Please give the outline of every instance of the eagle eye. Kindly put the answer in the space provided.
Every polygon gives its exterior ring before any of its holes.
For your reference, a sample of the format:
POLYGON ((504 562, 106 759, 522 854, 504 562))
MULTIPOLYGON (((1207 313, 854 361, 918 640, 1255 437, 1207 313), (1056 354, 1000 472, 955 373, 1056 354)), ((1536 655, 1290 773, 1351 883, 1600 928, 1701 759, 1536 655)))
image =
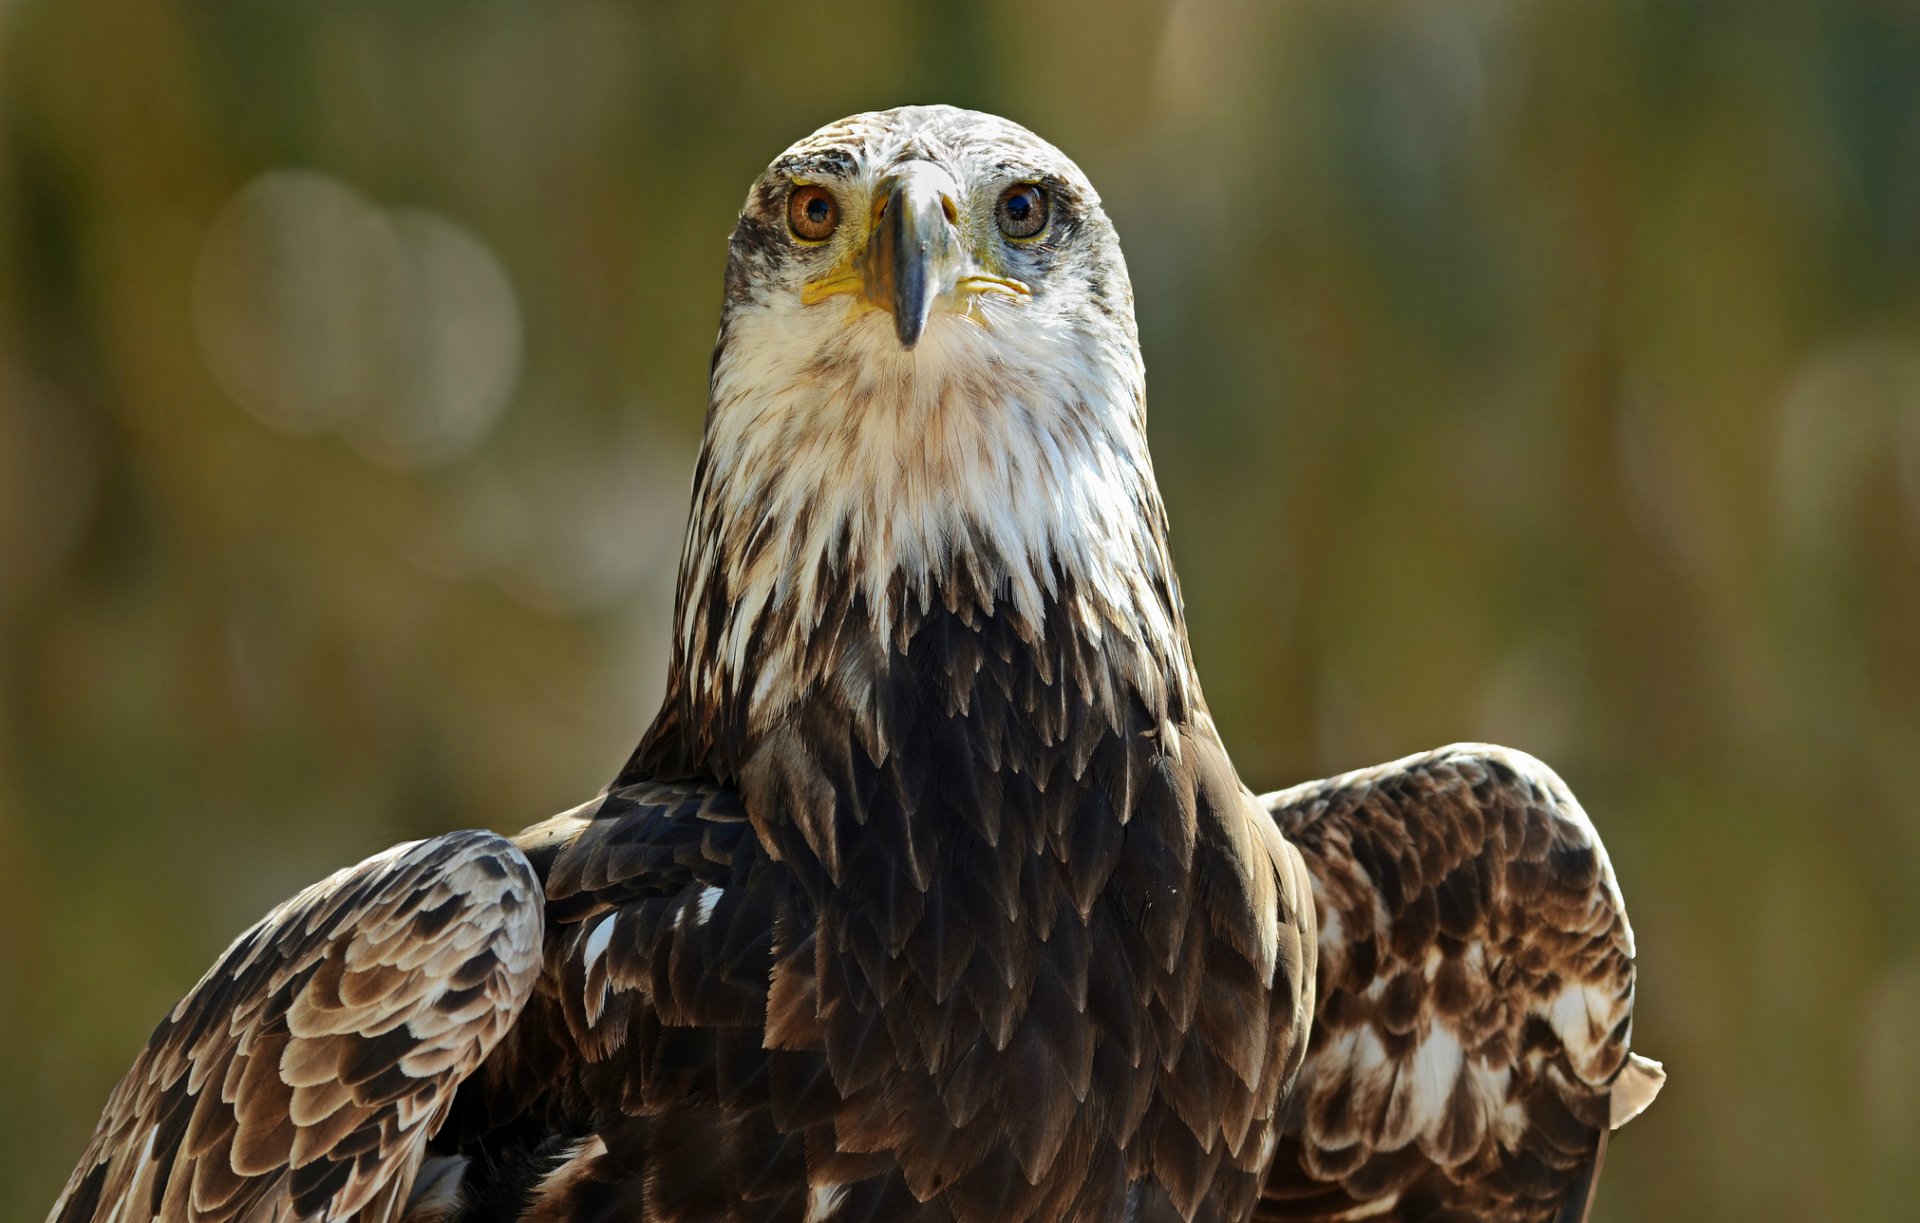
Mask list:
POLYGON ((789 196, 787 213, 790 230, 796 238, 811 242, 825 241, 836 230, 839 218, 838 207, 832 195, 818 185, 805 184, 795 186, 789 196))
POLYGON ((1001 232, 1009 238, 1022 239, 1034 237, 1044 230, 1049 218, 1049 204, 1045 192, 1036 184, 1015 184, 1003 192, 995 208, 995 217, 1001 232))

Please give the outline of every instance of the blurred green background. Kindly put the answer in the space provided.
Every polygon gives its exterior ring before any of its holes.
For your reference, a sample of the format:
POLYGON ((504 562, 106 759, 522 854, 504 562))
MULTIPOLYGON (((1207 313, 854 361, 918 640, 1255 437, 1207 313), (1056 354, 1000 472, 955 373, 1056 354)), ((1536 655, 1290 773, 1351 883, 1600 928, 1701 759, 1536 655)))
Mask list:
POLYGON ((1109 2, 869 7, 794 4, 0 0, 0 1160, 0 1216, 37 1219, 51 1203, 102 1103, 151 1026, 241 927, 298 886, 398 839, 479 824, 509 831, 594 793, 653 713, 729 224, 749 181, 787 142, 848 111, 938 99, 1007 113, 1057 142, 1100 184, 1131 260, 1148 363, 1155 448, 1208 694, 1246 779, 1263 789, 1464 738, 1503 740, 1547 758, 1575 787, 1607 838, 1641 939, 1638 1045, 1673 1071, 1667 1093, 1609 1154, 1600 1219, 1899 1219, 1920 1193, 1920 52, 1920 18, 1899 4, 1109 2))

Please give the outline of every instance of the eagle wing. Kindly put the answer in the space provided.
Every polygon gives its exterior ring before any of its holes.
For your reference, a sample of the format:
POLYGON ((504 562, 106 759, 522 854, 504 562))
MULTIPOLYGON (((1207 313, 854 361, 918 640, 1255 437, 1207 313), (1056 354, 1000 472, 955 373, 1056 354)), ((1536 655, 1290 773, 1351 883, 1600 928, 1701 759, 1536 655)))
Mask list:
POLYGON ((393 1219, 404 1205, 429 1138, 445 1116, 458 1083, 478 1065, 513 1022, 540 971, 543 924, 540 884, 520 850, 492 833, 467 831, 397 846, 302 891, 245 932, 160 1025, 112 1096, 77 1168, 53 1211, 52 1220, 179 1221, 393 1219))
POLYGON ((1261 799, 1308 864, 1319 918, 1318 1001, 1309 1046, 1256 1219, 1579 1221, 1586 1217, 1607 1134, 1646 1107, 1664 1080, 1659 1064, 1628 1052, 1634 984, 1633 935, 1606 852, 1585 813, 1557 776, 1524 753, 1486 745, 1456 746, 1267 795, 1261 799))

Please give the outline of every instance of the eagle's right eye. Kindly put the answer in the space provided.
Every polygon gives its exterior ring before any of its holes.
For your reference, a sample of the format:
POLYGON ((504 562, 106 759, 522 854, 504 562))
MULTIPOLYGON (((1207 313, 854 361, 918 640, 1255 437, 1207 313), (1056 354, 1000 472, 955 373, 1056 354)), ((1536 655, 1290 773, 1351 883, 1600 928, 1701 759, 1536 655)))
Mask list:
POLYGON ((788 207, 789 227, 794 236, 804 241, 815 242, 822 241, 831 236, 838 224, 838 207, 831 194, 819 186, 806 184, 794 187, 789 196, 788 207))

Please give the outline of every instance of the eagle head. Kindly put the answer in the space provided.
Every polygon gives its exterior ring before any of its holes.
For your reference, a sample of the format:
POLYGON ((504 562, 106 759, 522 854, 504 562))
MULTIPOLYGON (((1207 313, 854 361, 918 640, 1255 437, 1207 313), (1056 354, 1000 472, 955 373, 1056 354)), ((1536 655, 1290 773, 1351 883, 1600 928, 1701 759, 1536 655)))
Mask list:
POLYGON ((1088 178, 1063 154, 1019 125, 992 115, 933 105, 862 114, 828 125, 782 152, 752 186, 730 241, 725 298, 677 600, 675 647, 665 722, 707 743, 729 726, 749 736, 827 686, 853 705, 936 608, 969 622, 1002 616, 1029 642, 1067 626, 1085 656, 1107 660, 1086 678, 1091 698, 1132 690, 1156 710, 1185 701, 1191 680, 1177 591, 1145 436, 1144 376, 1128 276, 1115 233, 1088 178))

